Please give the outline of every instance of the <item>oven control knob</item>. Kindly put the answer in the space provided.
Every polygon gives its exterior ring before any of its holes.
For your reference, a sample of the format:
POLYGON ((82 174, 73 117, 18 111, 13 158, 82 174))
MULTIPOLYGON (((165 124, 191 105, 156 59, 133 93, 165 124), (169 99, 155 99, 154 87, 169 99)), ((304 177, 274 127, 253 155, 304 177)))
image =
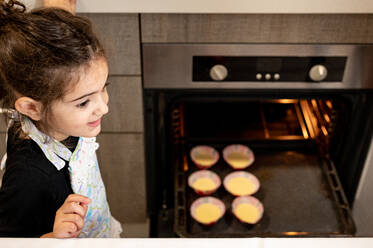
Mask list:
POLYGON ((319 65, 315 65, 310 69, 309 73, 309 77, 314 81, 320 81, 324 80, 327 76, 327 69, 324 65, 320 65, 319 63, 319 65))
POLYGON ((274 79, 278 81, 280 78, 280 74, 279 73, 275 73, 274 75, 274 79))
POLYGON ((213 80, 217 81, 221 81, 225 79, 226 78, 228 74, 228 70, 227 69, 224 65, 218 64, 219 65, 214 65, 210 70, 210 76, 213 80))

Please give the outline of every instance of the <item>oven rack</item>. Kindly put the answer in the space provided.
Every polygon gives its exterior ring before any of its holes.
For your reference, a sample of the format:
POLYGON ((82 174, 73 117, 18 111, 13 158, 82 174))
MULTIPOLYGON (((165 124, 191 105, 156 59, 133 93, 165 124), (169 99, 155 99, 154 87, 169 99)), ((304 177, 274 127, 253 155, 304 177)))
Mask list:
MULTIPOLYGON (((255 225, 242 224, 231 214, 231 204, 234 198, 222 186, 212 195, 222 200, 226 207, 226 214, 216 223, 210 227, 203 226, 191 218, 189 208, 192 202, 199 197, 187 184, 187 177, 197 169, 189 157, 189 151, 196 145, 206 144, 215 147, 221 155, 222 149, 231 143, 218 142, 220 143, 193 142, 185 141, 176 146, 175 168, 174 193, 174 230, 177 235, 183 237, 274 237, 297 236, 311 237, 338 236, 352 236, 356 231, 349 206, 340 183, 336 170, 331 160, 326 156, 322 156, 318 151, 316 143, 309 142, 295 147, 278 146, 271 143, 243 143, 251 148, 255 155, 255 162, 245 170, 257 176, 261 184, 259 191, 253 195, 263 203, 264 209, 263 218, 255 225)), ((218 163, 209 169, 220 175, 222 182, 225 175, 233 171, 220 156, 218 163)))

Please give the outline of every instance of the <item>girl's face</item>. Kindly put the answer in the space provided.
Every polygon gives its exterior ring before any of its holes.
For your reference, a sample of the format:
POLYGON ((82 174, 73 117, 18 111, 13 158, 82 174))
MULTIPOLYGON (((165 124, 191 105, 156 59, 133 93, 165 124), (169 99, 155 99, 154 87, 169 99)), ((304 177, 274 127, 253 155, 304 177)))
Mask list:
POLYGON ((101 130, 101 119, 108 111, 108 94, 106 89, 108 73, 108 66, 105 58, 94 59, 90 64, 89 67, 82 71, 78 83, 60 99, 53 102, 51 106, 51 110, 50 121, 48 121, 48 134, 52 137, 59 141, 63 140, 70 136, 94 137, 98 135, 101 130))

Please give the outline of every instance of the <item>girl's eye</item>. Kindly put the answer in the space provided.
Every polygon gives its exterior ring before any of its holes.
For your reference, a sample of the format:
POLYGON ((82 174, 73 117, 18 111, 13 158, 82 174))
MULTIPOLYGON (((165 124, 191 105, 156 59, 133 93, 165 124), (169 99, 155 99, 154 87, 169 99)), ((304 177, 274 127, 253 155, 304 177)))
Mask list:
POLYGON ((83 108, 88 104, 89 100, 87 100, 77 105, 76 106, 76 107, 81 108, 83 108))

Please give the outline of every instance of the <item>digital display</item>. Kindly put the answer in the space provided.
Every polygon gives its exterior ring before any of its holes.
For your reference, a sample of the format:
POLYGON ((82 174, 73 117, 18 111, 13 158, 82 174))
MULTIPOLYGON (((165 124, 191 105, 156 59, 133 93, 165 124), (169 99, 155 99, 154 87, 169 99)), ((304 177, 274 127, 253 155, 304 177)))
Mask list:
POLYGON ((258 57, 257 59, 256 68, 258 72, 269 72, 269 73, 273 72, 273 73, 282 71, 281 70, 282 64, 282 58, 268 57, 258 57))

